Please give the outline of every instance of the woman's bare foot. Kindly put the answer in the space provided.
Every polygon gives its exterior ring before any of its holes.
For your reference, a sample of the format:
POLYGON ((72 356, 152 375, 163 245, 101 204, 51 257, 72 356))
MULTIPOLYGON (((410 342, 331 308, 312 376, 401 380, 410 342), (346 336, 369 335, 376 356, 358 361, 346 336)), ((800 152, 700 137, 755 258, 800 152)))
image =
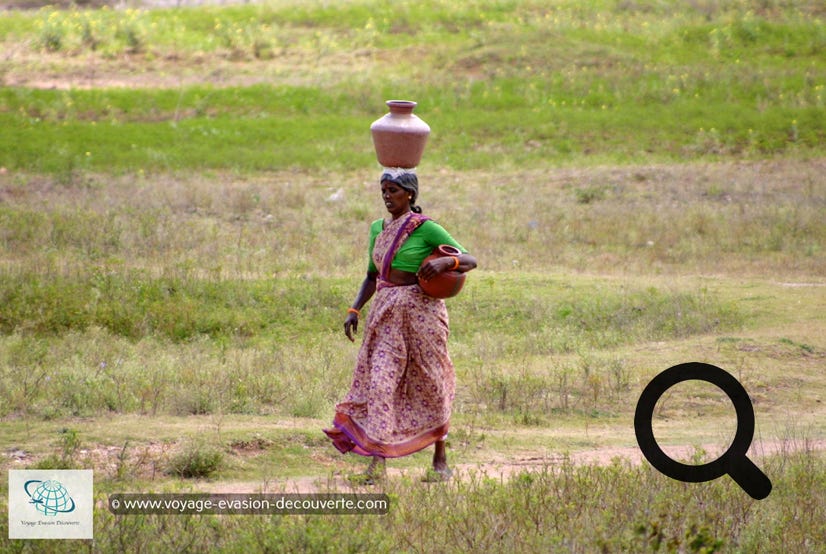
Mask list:
POLYGON ((440 482, 449 480, 452 475, 452 471, 447 464, 446 447, 445 440, 436 441, 432 465, 432 468, 428 470, 422 480, 426 482, 440 482))

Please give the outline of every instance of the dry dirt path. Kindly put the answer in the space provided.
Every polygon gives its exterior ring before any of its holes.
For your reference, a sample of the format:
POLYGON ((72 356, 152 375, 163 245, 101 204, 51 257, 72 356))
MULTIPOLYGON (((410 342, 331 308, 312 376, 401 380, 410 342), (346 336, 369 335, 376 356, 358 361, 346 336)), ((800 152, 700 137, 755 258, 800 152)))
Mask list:
MULTIPOLYGON (((453 463, 453 479, 468 479, 479 477, 507 480, 512 476, 526 471, 540 471, 545 468, 554 469, 569 460, 573 464, 609 465, 615 460, 636 465, 644 462, 644 458, 638 447, 611 447, 580 451, 568 455, 537 452, 533 455, 510 458, 504 457, 498 458, 494 457, 479 463, 453 463)), ((328 477, 306 476, 283 478, 276 477, 266 481, 226 481, 197 483, 194 490, 218 494, 241 493, 302 493, 306 494, 335 491, 344 492, 356 490, 369 491, 370 487, 353 487, 344 474, 336 474, 328 477)), ((760 466, 759 458, 805 451, 826 451, 826 440, 818 439, 799 442, 789 440, 753 442, 748 454, 760 466)), ((406 469, 393 468, 391 459, 388 463, 387 476, 390 480, 408 477, 419 481, 426 468, 406 469)), ((668 453, 680 461, 687 462, 695 450, 693 444, 667 448, 668 453)), ((709 452, 715 447, 710 446, 702 448, 709 452)))

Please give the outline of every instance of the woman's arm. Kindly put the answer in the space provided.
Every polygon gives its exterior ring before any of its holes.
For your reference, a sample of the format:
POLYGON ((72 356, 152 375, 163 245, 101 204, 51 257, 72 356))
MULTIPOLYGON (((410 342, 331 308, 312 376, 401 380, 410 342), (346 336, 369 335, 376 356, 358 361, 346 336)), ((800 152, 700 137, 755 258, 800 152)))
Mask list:
POLYGON ((368 272, 361 286, 344 322, 344 328, 346 336, 352 341, 356 341, 352 334, 358 330, 359 313, 363 307, 372 297, 376 290, 376 286, 377 272, 368 272))
POLYGON ((455 270, 464 273, 472 270, 477 267, 477 261, 475 257, 467 253, 464 253, 457 256, 445 256, 438 258, 432 260, 426 264, 422 265, 417 273, 420 278, 426 281, 431 279, 443 272, 450 270, 455 270), (457 258, 459 263, 456 264, 457 258))

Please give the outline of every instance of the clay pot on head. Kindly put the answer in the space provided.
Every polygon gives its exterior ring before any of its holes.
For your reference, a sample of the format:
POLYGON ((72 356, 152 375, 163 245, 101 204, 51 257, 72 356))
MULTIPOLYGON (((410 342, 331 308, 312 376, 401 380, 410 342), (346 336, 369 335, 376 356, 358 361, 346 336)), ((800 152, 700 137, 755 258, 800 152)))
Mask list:
MULTIPOLYGON (((419 286, 426 294, 435 298, 449 298, 455 296, 461 291, 466 279, 466 274, 455 270, 449 270, 439 274, 434 278, 428 281, 419 280, 419 286)), ((457 256, 461 255, 461 251, 457 248, 451 245, 440 245, 421 263, 423 265, 433 259, 445 256, 457 256)))
POLYGON ((398 100, 391 100, 386 102, 390 112, 372 123, 370 128, 378 161, 383 167, 415 168, 420 162, 430 131, 428 124, 412 113, 418 103, 412 101, 398 100))

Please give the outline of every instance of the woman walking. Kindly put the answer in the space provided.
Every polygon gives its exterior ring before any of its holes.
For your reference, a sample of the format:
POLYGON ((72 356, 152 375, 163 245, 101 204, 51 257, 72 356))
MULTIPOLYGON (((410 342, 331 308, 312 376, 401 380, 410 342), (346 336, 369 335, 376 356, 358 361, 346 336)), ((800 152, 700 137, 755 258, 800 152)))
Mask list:
POLYGON ((429 480, 447 480, 450 476, 445 446, 455 388, 454 368, 447 349, 448 316, 444 301, 425 294, 418 284, 419 280, 427 281, 448 270, 466 272, 475 268, 478 262, 442 226, 423 215, 416 203, 418 195, 418 179, 411 170, 385 170, 380 179, 381 194, 391 218, 374 220, 370 230, 368 271, 344 322, 345 335, 352 341, 358 328, 360 311, 375 294, 366 324, 350 390, 337 406, 332 428, 324 430, 341 453, 352 452, 373 458, 362 480, 369 484, 384 472, 384 459, 409 455, 435 444, 432 472, 428 472, 429 480), (422 266, 423 261, 437 246, 447 244, 457 247, 462 254, 433 259, 422 266))

